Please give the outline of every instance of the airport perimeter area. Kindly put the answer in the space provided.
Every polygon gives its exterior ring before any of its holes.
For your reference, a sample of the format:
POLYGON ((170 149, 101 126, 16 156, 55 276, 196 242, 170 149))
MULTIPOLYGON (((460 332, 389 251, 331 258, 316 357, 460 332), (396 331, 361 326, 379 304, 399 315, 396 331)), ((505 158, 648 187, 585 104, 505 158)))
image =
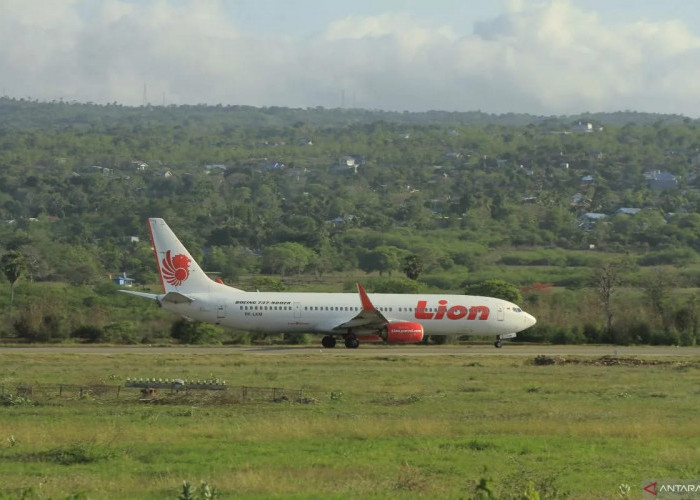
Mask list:
POLYGON ((49 347, 0 349, 0 382, 5 389, 0 408, 0 498, 64 498, 74 494, 89 498, 178 498, 186 481, 194 488, 216 488, 222 498, 354 497, 395 498, 520 498, 537 493, 540 498, 641 498, 648 481, 669 479, 691 481, 700 477, 700 454, 695 441, 700 432, 700 348, 585 346, 527 346, 508 344, 499 350, 490 345, 335 348, 305 347, 184 348, 154 347, 49 347), (304 401, 284 398, 245 401, 221 391, 158 392, 146 398, 136 391, 122 391, 117 399, 77 393, 54 399, 12 394, 12 388, 24 383, 121 386, 134 377, 225 380, 231 387, 290 388, 303 391, 304 401))

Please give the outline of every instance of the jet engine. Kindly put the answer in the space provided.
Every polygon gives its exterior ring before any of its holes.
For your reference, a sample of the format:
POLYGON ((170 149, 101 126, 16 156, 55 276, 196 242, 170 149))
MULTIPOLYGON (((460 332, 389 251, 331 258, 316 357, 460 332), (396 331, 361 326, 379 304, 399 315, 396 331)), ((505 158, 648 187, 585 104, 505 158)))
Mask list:
POLYGON ((423 327, 420 323, 414 322, 394 322, 386 325, 385 329, 382 333, 383 340, 388 343, 419 343, 423 338, 424 334, 423 327))

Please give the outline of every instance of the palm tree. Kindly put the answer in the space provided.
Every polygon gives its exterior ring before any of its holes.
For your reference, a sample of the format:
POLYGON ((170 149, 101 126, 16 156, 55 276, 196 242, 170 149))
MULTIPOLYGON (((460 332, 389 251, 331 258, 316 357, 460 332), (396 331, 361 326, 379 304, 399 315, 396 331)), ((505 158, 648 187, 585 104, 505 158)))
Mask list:
POLYGON ((22 253, 15 251, 11 251, 4 254, 0 260, 0 266, 4 274, 10 282, 11 286, 10 312, 12 310, 14 295, 14 287, 19 278, 26 270, 26 259, 22 253))

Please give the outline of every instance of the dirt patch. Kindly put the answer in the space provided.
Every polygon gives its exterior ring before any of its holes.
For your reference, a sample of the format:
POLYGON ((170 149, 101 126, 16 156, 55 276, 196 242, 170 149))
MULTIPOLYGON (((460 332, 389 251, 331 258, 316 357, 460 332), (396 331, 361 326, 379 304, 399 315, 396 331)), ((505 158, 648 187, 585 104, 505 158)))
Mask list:
POLYGON ((605 356, 598 358, 582 358, 559 356, 559 357, 543 355, 538 355, 532 360, 532 364, 537 366, 574 364, 604 366, 646 366, 671 365, 675 366, 688 364, 686 363, 680 363, 676 361, 652 359, 641 359, 632 357, 605 356))

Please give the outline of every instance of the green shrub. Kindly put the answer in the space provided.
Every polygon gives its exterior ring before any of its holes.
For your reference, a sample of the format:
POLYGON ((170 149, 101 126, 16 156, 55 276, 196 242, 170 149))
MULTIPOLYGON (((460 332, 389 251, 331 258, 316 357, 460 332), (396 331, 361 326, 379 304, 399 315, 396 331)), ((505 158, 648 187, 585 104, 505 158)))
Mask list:
POLYGON ((130 321, 119 321, 121 322, 110 323, 104 327, 104 336, 106 341, 131 344, 137 343, 134 323, 130 321))
POLYGON ((96 326, 88 325, 84 325, 75 329, 71 334, 71 338, 83 339, 84 340, 91 343, 96 343, 109 341, 109 337, 103 329, 96 326))
POLYGON ((639 257, 637 263, 641 266, 656 266, 663 265, 686 266, 695 262, 698 260, 698 255, 694 250, 687 248, 670 248, 656 251, 653 251, 639 257))
POLYGON ((426 288, 424 283, 406 278, 395 278, 373 277, 363 281, 363 286, 368 292, 377 293, 402 293, 412 294, 424 292, 426 288))
POLYGON ((550 342, 554 344, 562 344, 566 345, 571 344, 582 344, 586 342, 586 338, 584 334, 575 327, 570 328, 564 327, 559 327, 554 329, 550 342))
POLYGON ((221 341, 223 333, 221 328, 211 324, 195 321, 190 321, 185 319, 181 319, 173 323, 171 330, 171 337, 183 344, 194 344, 217 343, 221 341))
POLYGON ((290 334, 286 333, 282 336, 285 343, 293 345, 308 345, 311 341, 311 335, 307 334, 294 333, 290 334))

